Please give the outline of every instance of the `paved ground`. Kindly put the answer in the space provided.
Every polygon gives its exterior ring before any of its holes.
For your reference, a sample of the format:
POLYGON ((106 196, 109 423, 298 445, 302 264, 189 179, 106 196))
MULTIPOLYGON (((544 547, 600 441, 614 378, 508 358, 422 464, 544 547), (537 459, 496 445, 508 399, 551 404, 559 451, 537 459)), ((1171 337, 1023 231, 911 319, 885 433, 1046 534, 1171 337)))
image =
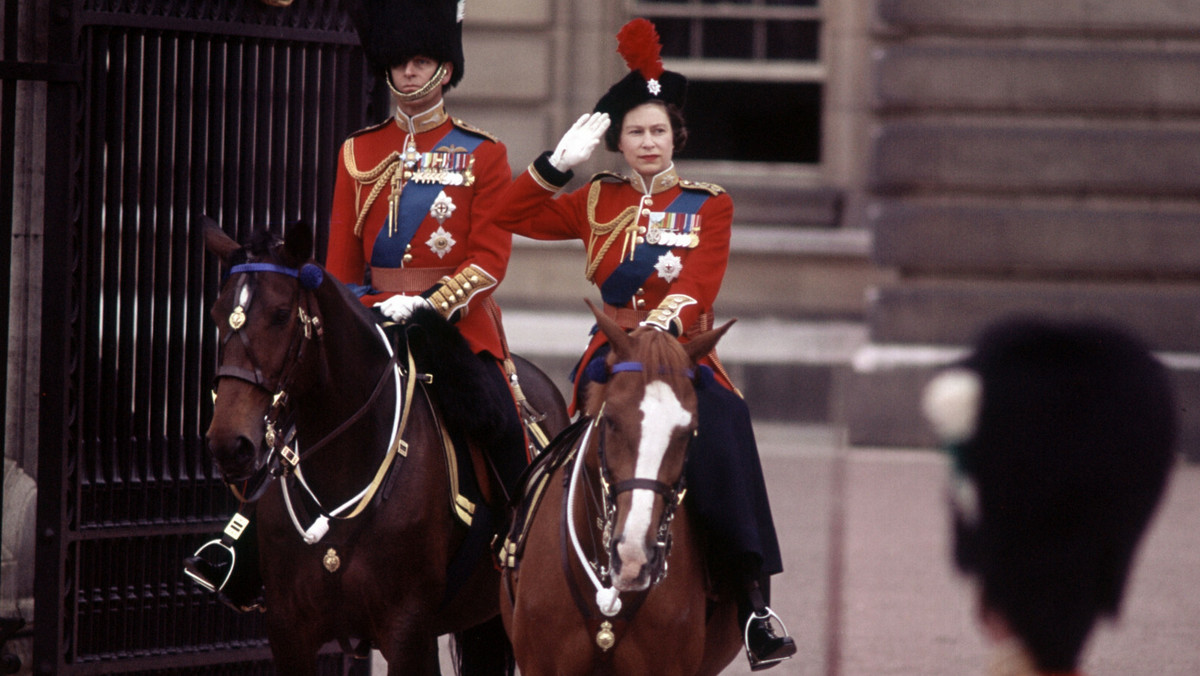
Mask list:
MULTIPOLYGON (((800 645, 800 656, 763 674, 818 676, 959 676, 981 673, 988 654, 974 623, 972 589, 951 570, 942 488, 946 470, 942 456, 934 451, 845 448, 835 428, 786 425, 756 426, 787 571, 776 579, 774 604, 800 645)), ((1180 464, 1175 471, 1167 497, 1140 552, 1121 619, 1096 631, 1086 651, 1085 667, 1090 676, 1126 676, 1132 674, 1192 676, 1200 672, 1200 594, 1193 589, 1200 566, 1200 466, 1180 464)), ((724 673, 729 676, 751 674, 741 656, 724 673)))
MULTIPOLYGON (((880 676, 884 675, 955 676, 981 673, 988 653, 975 625, 972 588, 952 570, 942 489, 946 473, 944 458, 937 452, 843 448, 834 429, 759 425, 758 432, 787 570, 781 578, 775 603, 801 644, 801 656, 766 673, 838 676, 880 676)), ((1193 589, 1200 564, 1200 466, 1178 465, 1165 501, 1143 545, 1119 622, 1101 626, 1086 649, 1085 668, 1090 676, 1143 674, 1191 676, 1200 672, 1200 594, 1193 589)), ((724 672, 731 675, 752 673, 738 661, 724 672)))

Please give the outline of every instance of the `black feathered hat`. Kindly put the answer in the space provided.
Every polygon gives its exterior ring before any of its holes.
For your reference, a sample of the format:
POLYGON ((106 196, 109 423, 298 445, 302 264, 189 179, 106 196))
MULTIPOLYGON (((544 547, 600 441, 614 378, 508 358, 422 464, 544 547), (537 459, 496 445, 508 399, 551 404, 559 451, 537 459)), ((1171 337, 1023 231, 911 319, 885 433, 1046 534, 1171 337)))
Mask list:
POLYGON ((405 62, 415 56, 421 55, 453 64, 453 73, 448 85, 452 87, 462 79, 464 72, 464 58, 462 46, 462 22, 465 0, 350 0, 348 10, 360 36, 360 41, 372 70, 385 75, 391 67, 405 62))
POLYGON ((672 106, 681 111, 686 99, 687 80, 683 75, 664 69, 660 56, 661 46, 658 33, 651 22, 643 18, 636 18, 627 23, 617 34, 618 44, 617 50, 625 60, 630 72, 610 88, 595 105, 594 112, 607 113, 611 120, 611 129, 616 129, 616 134, 606 135, 606 145, 611 152, 617 149, 611 138, 618 137, 625 114, 630 110, 642 104, 652 101, 658 101, 672 106))
POLYGON ((1134 551, 1162 495, 1173 457, 1175 414, 1166 370, 1139 339, 1117 326, 1099 323, 1010 319, 987 328, 969 358, 934 378, 926 388, 923 406, 935 430, 954 456, 955 476, 951 491, 956 566, 979 581, 984 607, 1003 617, 1041 670, 1072 671, 1096 619, 1117 614, 1134 551))

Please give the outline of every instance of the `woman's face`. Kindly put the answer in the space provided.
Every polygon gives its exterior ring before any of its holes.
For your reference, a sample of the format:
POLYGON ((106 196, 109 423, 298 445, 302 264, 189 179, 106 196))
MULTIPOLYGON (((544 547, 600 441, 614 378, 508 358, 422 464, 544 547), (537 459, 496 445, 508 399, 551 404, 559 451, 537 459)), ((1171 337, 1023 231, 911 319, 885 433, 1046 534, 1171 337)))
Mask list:
POLYGON ((671 165, 673 156, 673 131, 665 106, 652 102, 640 105, 627 112, 623 121, 618 146, 626 161, 633 170, 645 177, 649 178, 663 171, 671 165))

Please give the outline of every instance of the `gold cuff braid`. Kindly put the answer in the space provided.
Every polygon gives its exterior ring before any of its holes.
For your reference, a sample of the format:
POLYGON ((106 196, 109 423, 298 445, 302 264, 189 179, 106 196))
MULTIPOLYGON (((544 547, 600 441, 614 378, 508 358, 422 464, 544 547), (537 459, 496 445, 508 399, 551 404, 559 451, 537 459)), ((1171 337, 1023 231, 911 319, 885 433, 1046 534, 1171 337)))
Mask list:
POLYGON ((665 330, 670 330, 671 326, 675 326, 675 335, 683 335, 683 327, 679 315, 684 307, 696 304, 696 300, 684 294, 672 294, 665 297, 658 307, 651 311, 645 320, 645 323, 654 325, 665 330))
POLYGON ((429 295, 428 299, 435 309, 444 317, 450 319, 459 309, 465 314, 467 305, 475 295, 498 284, 497 280, 481 268, 473 264, 457 274, 443 277, 438 283, 433 293, 429 295))

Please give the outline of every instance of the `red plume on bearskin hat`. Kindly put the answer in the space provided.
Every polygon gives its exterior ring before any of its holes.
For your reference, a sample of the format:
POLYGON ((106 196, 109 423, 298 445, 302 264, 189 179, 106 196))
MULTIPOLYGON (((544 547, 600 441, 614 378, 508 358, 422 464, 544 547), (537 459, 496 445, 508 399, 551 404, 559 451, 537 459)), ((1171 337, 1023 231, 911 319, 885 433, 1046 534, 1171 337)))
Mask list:
POLYGON ((465 67, 462 45, 462 19, 465 0, 344 0, 343 6, 351 17, 359 34, 362 47, 373 71, 382 72, 415 56, 421 55, 453 64, 453 73, 448 86, 454 86, 462 79, 465 67))
POLYGON ((618 44, 617 52, 622 55, 630 69, 639 71, 647 81, 658 78, 664 70, 660 56, 661 44, 657 31, 651 22, 643 18, 637 18, 627 23, 617 34, 618 44))
POLYGON ((682 110, 685 102, 687 81, 683 75, 664 69, 660 56, 661 46, 658 33, 651 22, 643 18, 636 18, 627 23, 618 33, 618 50, 631 72, 611 87, 595 106, 595 112, 609 113, 613 126, 619 129, 625 115, 630 109, 650 101, 659 101, 682 110))

